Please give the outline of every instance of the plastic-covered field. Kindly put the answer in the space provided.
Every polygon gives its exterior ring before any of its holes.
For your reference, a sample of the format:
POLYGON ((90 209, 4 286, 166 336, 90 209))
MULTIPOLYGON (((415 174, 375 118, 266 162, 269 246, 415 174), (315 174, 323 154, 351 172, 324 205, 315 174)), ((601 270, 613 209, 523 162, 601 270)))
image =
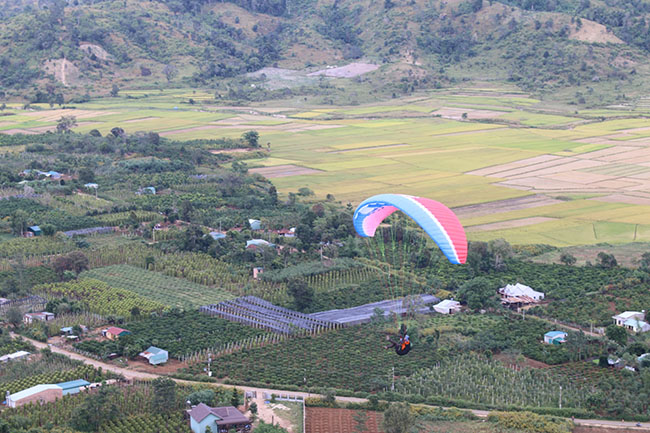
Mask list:
POLYGON ((382 310, 385 316, 394 313, 398 315, 404 315, 409 309, 409 305, 417 306, 418 312, 423 313, 430 312, 429 305, 440 302, 440 299, 432 295, 420 295, 420 301, 413 302, 412 298, 407 298, 411 302, 404 302, 404 299, 399 299, 380 301, 346 309, 339 309, 326 311, 310 314, 309 316, 314 319, 328 321, 343 325, 351 325, 369 322, 377 307, 382 310))
POLYGON ((298 331, 319 331, 334 327, 334 323, 281 307, 254 296, 246 296, 235 299, 201 307, 199 311, 231 321, 284 334, 292 334, 298 331))

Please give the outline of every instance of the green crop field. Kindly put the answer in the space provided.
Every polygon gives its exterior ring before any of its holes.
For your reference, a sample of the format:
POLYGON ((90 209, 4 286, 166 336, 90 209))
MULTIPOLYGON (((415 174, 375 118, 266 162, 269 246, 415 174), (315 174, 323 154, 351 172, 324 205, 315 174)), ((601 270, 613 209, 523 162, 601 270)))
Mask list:
MULTIPOLYGON (((469 231, 469 239, 484 240, 502 237, 513 243, 534 242, 565 246, 606 242, 617 243, 649 240, 648 197, 639 192, 647 189, 647 143, 650 125, 644 111, 596 109, 577 111, 567 108, 550 109, 541 102, 513 89, 472 88, 429 92, 381 103, 334 107, 300 104, 293 100, 268 101, 245 107, 218 107, 211 94, 197 89, 128 90, 116 98, 106 98, 79 104, 72 110, 49 110, 45 104, 32 104, 42 111, 25 112, 17 107, 6 108, 16 115, 3 117, 2 130, 55 127, 59 115, 77 115, 79 133, 97 129, 104 135, 117 125, 130 133, 153 130, 171 139, 235 138, 252 129, 259 131, 261 144, 271 143, 268 158, 246 160, 250 168, 291 165, 315 170, 309 173, 275 173, 270 176, 280 193, 288 194, 306 186, 321 198, 330 193, 343 202, 357 203, 372 194, 391 192, 433 197, 451 207, 486 204, 488 210, 462 216, 462 220, 468 227, 497 223, 503 224, 469 231), (510 209, 509 200, 536 194, 572 198, 566 203, 510 209), (616 146, 631 146, 636 148, 634 155, 609 158, 609 152, 617 153, 616 146), (550 155, 558 160, 531 165, 520 161, 550 155), (515 220, 536 217, 547 218, 523 224, 515 220), (518 165, 529 168, 515 174, 508 171, 518 165), (477 174, 473 172, 492 168, 495 174, 477 174)), ((191 305, 190 297, 170 291, 176 305, 191 305)), ((89 200, 83 207, 102 209, 105 203, 89 200)))
POLYGON ((191 308, 207 304, 217 303, 233 296, 222 290, 193 283, 187 280, 168 276, 163 274, 128 265, 114 265, 83 272, 82 277, 91 278, 103 281, 112 287, 120 288, 132 291, 143 297, 171 306, 191 308))

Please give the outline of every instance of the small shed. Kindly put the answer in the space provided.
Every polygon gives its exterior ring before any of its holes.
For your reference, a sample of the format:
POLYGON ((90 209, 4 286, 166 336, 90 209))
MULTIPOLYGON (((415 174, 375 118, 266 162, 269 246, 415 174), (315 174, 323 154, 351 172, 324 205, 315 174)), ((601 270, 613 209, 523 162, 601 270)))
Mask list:
POLYGON ((111 340, 116 340, 120 337, 131 334, 131 332, 127 330, 117 327, 110 327, 102 331, 102 335, 111 340))
POLYGON ((228 236, 224 233, 215 231, 213 231, 208 234, 215 240, 217 240, 226 238, 228 236))
POLYGON ((36 225, 34 226, 32 226, 28 227, 28 231, 32 233, 34 237, 35 236, 40 236, 42 235, 42 231, 40 227, 36 225))
POLYGON ((23 322, 27 324, 32 324, 35 320, 44 321, 49 321, 54 319, 55 317, 54 313, 43 311, 44 312, 29 313, 25 313, 23 317, 23 322))
POLYGON ((261 228, 261 221, 256 219, 250 219, 248 220, 251 230, 260 230, 261 228))
POLYGON ((566 342, 567 333, 562 331, 550 331, 545 334, 544 335, 544 343, 548 344, 557 345, 561 344, 566 342))
POLYGON ((139 354, 141 356, 147 359, 151 365, 155 365, 162 364, 168 361, 168 351, 163 349, 151 346, 139 354))
POLYGON ((10 395, 7 397, 6 402, 7 406, 13 408, 19 407, 31 403, 39 403, 41 404, 54 401, 58 399, 62 398, 63 394, 62 390, 59 386, 51 384, 41 384, 34 386, 10 395))
POLYGON ((452 314, 460 311, 461 307, 459 301, 449 300, 444 300, 439 303, 434 305, 433 306, 433 310, 437 312, 443 314, 452 314))
POLYGON ((250 248, 253 249, 266 246, 267 247, 274 247, 275 245, 263 239, 253 239, 246 241, 246 248, 250 248))
POLYGON ((13 353, 0 356, 0 362, 7 362, 15 360, 24 358, 30 355, 30 352, 24 351, 18 351, 13 353))
POLYGON ((82 379, 77 380, 69 381, 56 384, 56 386, 62 389, 62 395, 75 394, 80 392, 80 388, 90 385, 90 382, 82 379))

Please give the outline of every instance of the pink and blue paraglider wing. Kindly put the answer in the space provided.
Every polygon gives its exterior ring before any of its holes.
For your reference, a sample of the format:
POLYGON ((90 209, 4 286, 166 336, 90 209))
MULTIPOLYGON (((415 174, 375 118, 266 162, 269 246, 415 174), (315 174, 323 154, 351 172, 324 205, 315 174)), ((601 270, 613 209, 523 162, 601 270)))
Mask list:
POLYGON ((456 215, 446 206, 436 201, 430 199, 399 194, 379 194, 364 200, 357 208, 354 214, 354 225, 357 232, 362 237, 373 237, 376 230, 383 220, 395 211, 400 210, 406 214, 418 224, 433 239, 450 262, 457 264, 465 263, 467 256, 467 242, 465 232, 456 215))

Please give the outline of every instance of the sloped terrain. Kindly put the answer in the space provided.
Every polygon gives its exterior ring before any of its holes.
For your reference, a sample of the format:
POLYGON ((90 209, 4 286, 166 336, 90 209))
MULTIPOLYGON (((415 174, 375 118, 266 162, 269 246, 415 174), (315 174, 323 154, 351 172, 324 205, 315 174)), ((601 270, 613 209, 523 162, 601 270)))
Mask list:
MULTIPOLYGON (((37 2, 0 0, 0 67, 0 86, 11 91, 36 85, 27 98, 37 102, 67 102, 73 95, 77 101, 87 94, 105 94, 138 85, 164 87, 182 82, 215 88, 227 99, 258 99, 275 95, 250 95, 255 92, 243 81, 223 81, 270 66, 312 72, 327 66, 340 66, 356 61, 380 65, 379 70, 353 79, 355 84, 367 81, 372 92, 408 94, 419 88, 446 87, 464 80, 488 80, 509 81, 526 90, 545 94, 551 92, 576 103, 617 101, 636 95, 649 76, 646 51, 650 49, 650 33, 645 22, 650 12, 647 3, 624 0, 581 2, 534 0, 454 0, 443 2, 424 0, 387 0, 383 2, 343 0, 280 0, 213 2, 198 0, 69 1, 55 0, 37 2)), ((248 77, 255 83, 265 78, 248 77)), ((13 94, 26 96, 24 90, 13 94)))

